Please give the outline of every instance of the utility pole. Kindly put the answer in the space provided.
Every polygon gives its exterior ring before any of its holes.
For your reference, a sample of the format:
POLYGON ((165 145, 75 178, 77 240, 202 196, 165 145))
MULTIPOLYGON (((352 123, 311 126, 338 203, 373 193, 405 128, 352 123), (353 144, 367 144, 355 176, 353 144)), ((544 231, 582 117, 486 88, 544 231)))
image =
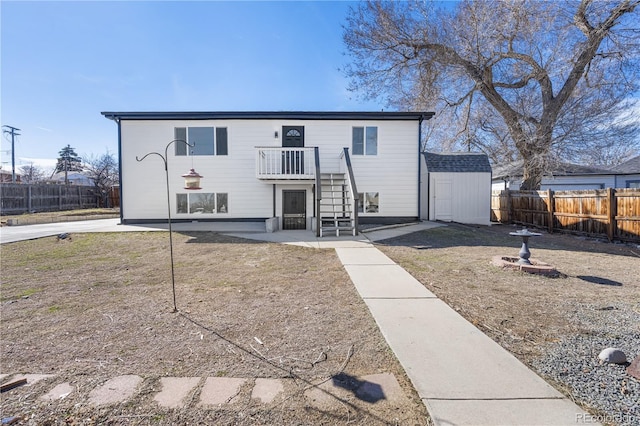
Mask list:
POLYGON ((19 136, 20 134, 16 132, 21 130, 12 126, 4 125, 2 127, 7 129, 3 129, 3 133, 10 133, 11 135, 12 153, 12 182, 14 183, 16 182, 15 165, 15 136, 19 136))

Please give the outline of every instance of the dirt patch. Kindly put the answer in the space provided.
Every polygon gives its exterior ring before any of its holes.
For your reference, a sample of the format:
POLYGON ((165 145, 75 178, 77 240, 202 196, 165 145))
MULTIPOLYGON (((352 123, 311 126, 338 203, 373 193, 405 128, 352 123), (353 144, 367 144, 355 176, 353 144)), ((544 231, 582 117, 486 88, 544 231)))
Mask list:
POLYGON ((174 233, 177 305, 180 313, 173 313, 167 233, 75 234, 72 241, 57 241, 55 237, 2 245, 2 373, 35 373, 56 374, 55 381, 3 393, 3 417, 18 414, 32 416, 31 424, 184 424, 188 423, 221 424, 427 424, 427 413, 333 251, 254 242, 210 233, 174 233), (153 400, 162 377, 288 378, 292 384, 283 403, 266 407, 251 399, 229 409, 204 409, 192 404, 185 409, 159 410, 153 400), (358 377, 389 372, 396 377, 407 399, 400 404, 371 403, 350 394, 339 401, 338 409, 324 411, 309 405, 303 394, 311 386, 340 374, 358 377), (102 409, 89 408, 83 395, 116 375, 140 375, 144 380, 136 397, 124 404, 102 409), (79 391, 61 401, 45 402, 38 399, 49 387, 70 381, 79 391))
POLYGON ((542 355, 542 344, 555 341, 564 336, 590 332, 581 324, 571 322, 568 313, 582 305, 595 305, 605 309, 614 305, 619 309, 640 309, 640 249, 633 245, 612 244, 592 239, 561 234, 546 234, 531 239, 529 245, 532 256, 555 267, 563 275, 557 278, 498 268, 490 263, 495 256, 518 256, 521 240, 508 234, 516 229, 511 226, 497 225, 489 227, 475 227, 452 224, 446 227, 435 228, 380 242, 377 247, 406 269, 429 289, 496 341, 527 363, 534 357, 542 355))

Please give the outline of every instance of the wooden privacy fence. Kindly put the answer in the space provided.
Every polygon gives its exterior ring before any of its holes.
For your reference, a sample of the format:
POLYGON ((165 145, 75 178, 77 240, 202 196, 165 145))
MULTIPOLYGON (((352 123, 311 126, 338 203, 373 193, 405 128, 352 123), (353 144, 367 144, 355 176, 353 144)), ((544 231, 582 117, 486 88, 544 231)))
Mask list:
POLYGON ((65 185, 37 184, 24 184, 4 183, 0 185, 0 212, 3 214, 17 214, 34 211, 38 212, 93 208, 98 207, 99 199, 93 186, 65 185))
POLYGON ((615 240, 640 242, 640 189, 608 189, 599 190, 555 191, 493 191, 491 202, 491 221, 505 223, 515 223, 549 229, 550 233, 556 231, 605 236, 611 241, 615 240))

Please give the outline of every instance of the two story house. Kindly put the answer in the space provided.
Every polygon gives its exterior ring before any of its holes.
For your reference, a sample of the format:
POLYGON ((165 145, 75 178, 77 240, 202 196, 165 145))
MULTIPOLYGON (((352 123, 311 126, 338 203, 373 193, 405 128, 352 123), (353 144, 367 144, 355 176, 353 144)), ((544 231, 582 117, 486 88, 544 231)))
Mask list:
POLYGON ((169 206, 172 218, 178 221, 271 221, 280 229, 314 229, 318 235, 357 232, 358 223, 414 220, 420 217, 420 146, 422 122, 434 116, 432 112, 101 112, 105 117, 117 122, 121 191, 121 219, 124 224, 167 221, 167 192, 162 161, 151 156, 143 161, 136 161, 151 151, 164 155, 166 147, 169 178, 169 206), (203 177, 200 191, 184 190, 181 175, 193 168, 203 177))

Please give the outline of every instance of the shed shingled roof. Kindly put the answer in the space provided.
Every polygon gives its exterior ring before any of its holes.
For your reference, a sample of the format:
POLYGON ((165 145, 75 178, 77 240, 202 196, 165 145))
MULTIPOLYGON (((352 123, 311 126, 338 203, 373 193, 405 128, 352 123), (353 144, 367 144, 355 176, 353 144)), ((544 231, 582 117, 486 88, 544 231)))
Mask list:
POLYGON ((491 167, 487 155, 482 153, 456 153, 438 153, 424 152, 426 164, 426 168, 428 172, 450 172, 454 173, 473 172, 482 172, 491 173, 491 167))

